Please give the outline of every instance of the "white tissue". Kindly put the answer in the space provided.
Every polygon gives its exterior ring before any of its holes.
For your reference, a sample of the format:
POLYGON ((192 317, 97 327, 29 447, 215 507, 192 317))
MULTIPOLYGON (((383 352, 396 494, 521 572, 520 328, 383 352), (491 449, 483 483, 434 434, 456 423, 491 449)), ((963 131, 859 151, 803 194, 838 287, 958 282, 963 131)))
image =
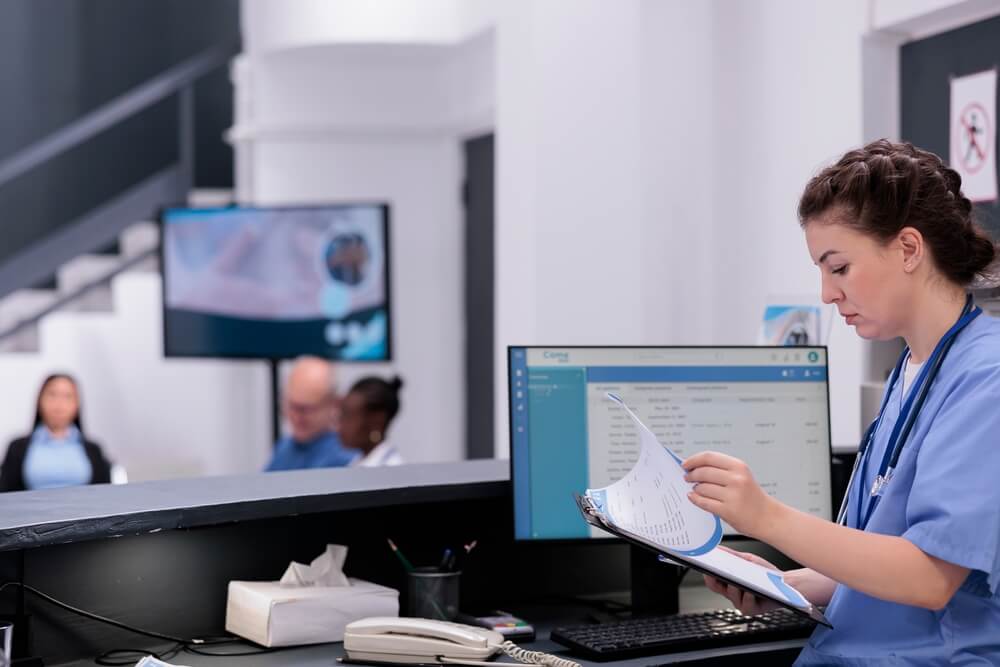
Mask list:
POLYGON ((328 544, 324 553, 317 557, 308 565, 292 561, 279 581, 279 585, 292 587, 315 586, 335 587, 352 585, 342 571, 348 550, 346 546, 333 544, 328 544))
POLYGON ((347 548, 340 545, 327 545, 325 552, 308 565, 292 562, 280 581, 230 581, 228 588, 225 626, 227 631, 267 647, 341 641, 347 624, 358 619, 374 616, 399 616, 399 591, 357 579, 347 579, 342 570, 347 554, 347 548))

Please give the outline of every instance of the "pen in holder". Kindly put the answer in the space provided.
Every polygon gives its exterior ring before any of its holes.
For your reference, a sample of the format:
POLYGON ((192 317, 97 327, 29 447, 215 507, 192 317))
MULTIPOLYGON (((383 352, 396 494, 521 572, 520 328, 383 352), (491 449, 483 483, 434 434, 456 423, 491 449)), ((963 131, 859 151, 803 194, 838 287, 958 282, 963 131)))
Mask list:
POLYGON ((407 572, 408 584, 408 602, 407 611, 409 616, 413 617, 452 621, 457 616, 459 604, 459 584, 461 571, 447 571, 437 567, 417 567, 407 572))

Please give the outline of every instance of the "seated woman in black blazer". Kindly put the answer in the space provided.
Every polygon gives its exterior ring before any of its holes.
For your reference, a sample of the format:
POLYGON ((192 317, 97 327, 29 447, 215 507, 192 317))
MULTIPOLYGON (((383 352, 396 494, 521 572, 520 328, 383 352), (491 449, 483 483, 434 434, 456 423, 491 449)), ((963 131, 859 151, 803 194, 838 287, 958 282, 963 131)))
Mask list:
POLYGON ((0 491, 13 491, 110 482, 110 464, 97 444, 85 439, 80 419, 80 400, 77 382, 66 374, 54 374, 45 379, 39 392, 33 431, 30 436, 17 439, 10 443, 0 470, 0 491))

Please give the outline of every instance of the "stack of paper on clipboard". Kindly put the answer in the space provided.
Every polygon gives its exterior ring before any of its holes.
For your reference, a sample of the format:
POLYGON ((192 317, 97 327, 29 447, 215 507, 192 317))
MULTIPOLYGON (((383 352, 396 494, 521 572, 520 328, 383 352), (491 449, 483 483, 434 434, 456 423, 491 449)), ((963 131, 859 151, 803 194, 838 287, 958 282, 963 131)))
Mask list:
POLYGON ((782 575, 719 548, 723 533, 721 519, 693 505, 687 496, 693 485, 685 480, 681 460, 659 443, 655 436, 617 395, 607 393, 608 397, 621 405, 638 427, 641 444, 639 459, 631 470, 617 482, 601 489, 589 489, 576 499, 581 512, 588 523, 662 555, 671 561, 699 570, 753 593, 771 599, 832 628, 823 613, 785 582, 782 575))

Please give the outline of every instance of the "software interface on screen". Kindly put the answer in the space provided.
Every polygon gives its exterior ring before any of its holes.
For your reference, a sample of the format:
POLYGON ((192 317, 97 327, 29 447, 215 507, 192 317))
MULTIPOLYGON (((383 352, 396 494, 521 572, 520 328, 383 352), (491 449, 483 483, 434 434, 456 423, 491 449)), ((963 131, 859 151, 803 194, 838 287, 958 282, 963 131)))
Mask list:
POLYGON ((257 208, 168 209, 162 213, 163 237, 165 351, 168 355, 283 358, 311 354, 339 360, 386 360, 389 355, 389 300, 388 285, 387 206, 377 204, 315 206, 311 207, 257 208))
POLYGON ((832 511, 830 470, 831 460, 826 349, 821 347, 605 348, 562 348, 514 347, 509 349, 509 374, 512 475, 514 489, 515 533, 518 539, 570 539, 609 536, 583 522, 571 494, 612 484, 627 473, 639 456, 639 435, 623 409, 605 396, 608 391, 619 395, 655 434, 660 443, 683 459, 704 449, 722 452, 747 461, 761 487, 778 499, 805 512, 829 519, 832 511))

